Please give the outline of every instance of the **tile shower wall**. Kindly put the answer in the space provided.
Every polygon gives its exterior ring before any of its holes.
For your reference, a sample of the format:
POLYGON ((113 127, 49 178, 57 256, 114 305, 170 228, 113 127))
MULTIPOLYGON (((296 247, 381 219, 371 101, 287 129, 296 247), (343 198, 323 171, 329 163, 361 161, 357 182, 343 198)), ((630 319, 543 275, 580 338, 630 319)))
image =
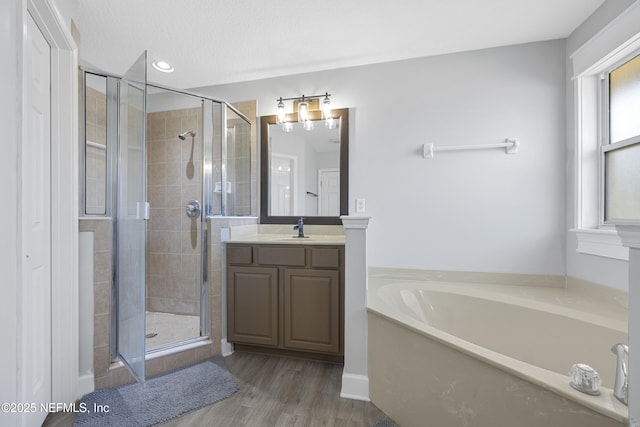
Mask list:
POLYGON ((201 178, 202 174, 201 157, 201 143, 202 113, 200 108, 192 108, 147 114, 147 193, 151 208, 147 231, 147 310, 178 314, 199 315, 200 311, 200 238, 201 225, 200 220, 186 217, 185 207, 190 200, 201 200, 201 178), (178 138, 178 134, 190 130, 197 131, 197 137, 187 136, 184 141, 178 138))
POLYGON ((87 214, 106 214, 106 195, 106 95, 87 86, 85 96, 86 110, 85 125, 86 139, 88 143, 86 147, 85 187, 86 191, 85 209, 87 214))
POLYGON ((94 251, 93 255, 94 271, 94 299, 94 319, 93 364, 96 389, 105 388, 111 385, 109 376, 110 356, 109 344, 110 340, 111 301, 112 285, 112 256, 113 226, 111 218, 89 219, 84 218, 79 221, 79 232, 94 232, 94 251))
POLYGON ((227 136, 227 159, 226 166, 229 189, 227 196, 227 209, 226 214, 229 216, 246 216, 251 214, 251 153, 251 147, 250 143, 245 143, 251 141, 250 136, 251 127, 243 120, 239 118, 228 118, 226 126, 227 136))
POLYGON ((248 146, 243 144, 228 151, 228 167, 232 172, 233 179, 237 180, 238 184, 234 202, 237 207, 237 211, 233 214, 229 213, 228 215, 250 215, 257 216, 259 203, 258 178, 259 174, 258 170, 257 127, 257 102, 254 100, 250 101, 233 102, 233 106, 239 111, 249 120, 250 126, 243 125, 245 122, 234 119, 228 123, 228 127, 232 126, 236 129, 235 138, 238 142, 246 139, 246 133, 249 133, 249 139, 250 143, 248 146))

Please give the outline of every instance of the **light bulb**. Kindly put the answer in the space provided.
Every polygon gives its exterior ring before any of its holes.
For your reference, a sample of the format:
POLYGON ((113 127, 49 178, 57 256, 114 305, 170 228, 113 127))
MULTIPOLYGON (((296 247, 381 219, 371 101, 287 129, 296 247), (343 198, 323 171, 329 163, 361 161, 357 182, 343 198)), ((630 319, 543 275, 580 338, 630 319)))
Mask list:
POLYGON ((309 121, 309 107, 307 101, 303 101, 298 104, 298 115, 299 119, 298 121, 302 123, 309 121))
POLYGON ((328 93, 326 93, 323 102, 322 108, 323 114, 323 118, 328 120, 331 116, 331 104, 328 93))
POLYGON ((285 122, 285 109, 284 104, 281 97, 280 96, 277 108, 277 124, 281 124, 285 122))

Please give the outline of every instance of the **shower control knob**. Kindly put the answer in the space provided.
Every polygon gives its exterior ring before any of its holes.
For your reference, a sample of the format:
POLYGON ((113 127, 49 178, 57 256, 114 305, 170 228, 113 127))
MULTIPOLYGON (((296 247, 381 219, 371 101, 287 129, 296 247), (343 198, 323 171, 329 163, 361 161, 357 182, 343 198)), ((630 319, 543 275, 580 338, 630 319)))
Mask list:
POLYGON ((200 214, 201 210, 201 209, 199 201, 195 200, 190 200, 186 206, 186 213, 189 218, 198 218, 200 214))

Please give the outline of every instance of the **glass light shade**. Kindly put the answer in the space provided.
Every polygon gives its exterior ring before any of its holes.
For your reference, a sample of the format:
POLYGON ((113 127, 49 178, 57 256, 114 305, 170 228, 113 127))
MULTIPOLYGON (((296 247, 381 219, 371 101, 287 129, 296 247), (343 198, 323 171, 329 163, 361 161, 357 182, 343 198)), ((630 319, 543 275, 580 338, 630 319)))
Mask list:
POLYGON ((277 124, 281 124, 285 122, 285 107, 281 97, 280 99, 277 108, 277 124))
POLYGON ((299 122, 304 123, 309 121, 309 106, 307 102, 303 101, 298 104, 298 114, 299 122))
POLYGON ((325 96, 322 107, 323 115, 323 119, 327 119, 331 117, 331 104, 329 99, 328 96, 325 96))

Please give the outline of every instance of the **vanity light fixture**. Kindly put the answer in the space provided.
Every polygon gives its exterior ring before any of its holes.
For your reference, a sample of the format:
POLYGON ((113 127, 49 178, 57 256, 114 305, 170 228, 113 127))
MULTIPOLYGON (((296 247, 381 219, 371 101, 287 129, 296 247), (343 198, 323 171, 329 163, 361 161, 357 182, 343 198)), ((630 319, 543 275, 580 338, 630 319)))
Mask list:
POLYGON ((329 98, 332 95, 327 92, 322 95, 305 96, 288 98, 283 98, 281 97, 277 99, 277 123, 283 125, 283 129, 286 133, 292 129, 292 124, 286 121, 286 117, 284 101, 297 101, 298 115, 298 122, 302 124, 305 130, 309 130, 313 129, 313 123, 310 119, 310 105, 309 100, 317 99, 319 102, 322 98, 322 117, 325 121, 325 125, 330 128, 334 128, 335 126, 331 110, 331 102, 329 98))
POLYGON ((167 73, 170 73, 174 71, 174 69, 170 64, 165 61, 159 60, 161 61, 154 61, 153 60, 152 65, 156 70, 167 73))

